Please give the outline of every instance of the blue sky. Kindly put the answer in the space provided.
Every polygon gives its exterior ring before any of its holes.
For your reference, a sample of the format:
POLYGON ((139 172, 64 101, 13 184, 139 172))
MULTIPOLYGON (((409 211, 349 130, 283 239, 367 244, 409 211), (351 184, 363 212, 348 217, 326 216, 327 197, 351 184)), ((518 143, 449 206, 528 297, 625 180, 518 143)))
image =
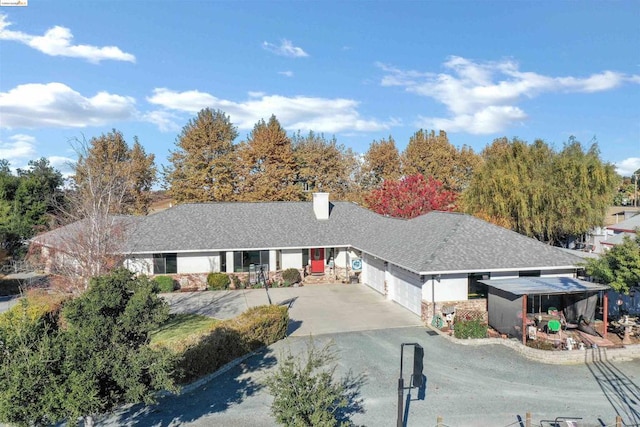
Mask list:
POLYGON ((14 167, 24 167, 29 160, 47 156, 60 170, 66 171, 65 161, 75 159, 70 141, 119 129, 131 144, 135 136, 163 165, 182 127, 205 106, 227 112, 244 140, 257 121, 275 114, 287 131, 320 132, 363 154, 372 141, 393 136, 400 151, 418 129, 446 130, 454 146, 470 145, 478 152, 497 137, 517 137, 531 142, 540 138, 560 149, 572 134, 587 147, 596 138, 603 160, 616 164, 619 172, 628 175, 640 167, 640 1, 558 1, 158 1, 29 1, 26 7, 0 6, 0 158, 7 158, 14 167))

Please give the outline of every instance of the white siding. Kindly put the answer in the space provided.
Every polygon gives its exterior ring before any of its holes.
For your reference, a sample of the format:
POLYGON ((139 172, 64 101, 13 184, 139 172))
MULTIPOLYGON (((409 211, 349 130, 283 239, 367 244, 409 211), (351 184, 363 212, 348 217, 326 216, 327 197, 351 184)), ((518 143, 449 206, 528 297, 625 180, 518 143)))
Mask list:
POLYGON ((385 269, 384 262, 366 254, 363 254, 362 259, 362 282, 368 286, 383 294, 385 293, 385 269))
POLYGON ((200 253, 190 253, 186 254, 180 253, 177 254, 177 271, 179 274, 192 273, 206 273, 220 271, 220 257, 218 252, 204 252, 200 253))
POLYGON ((423 299, 428 302, 453 301, 468 300, 468 275, 464 273, 462 274, 440 275, 440 281, 436 280, 432 281, 431 276, 425 276, 425 284, 423 290, 423 299))
POLYGON ((294 268, 298 269, 302 268, 303 258, 303 249, 283 249, 281 252, 281 269, 284 270, 290 268, 294 268))

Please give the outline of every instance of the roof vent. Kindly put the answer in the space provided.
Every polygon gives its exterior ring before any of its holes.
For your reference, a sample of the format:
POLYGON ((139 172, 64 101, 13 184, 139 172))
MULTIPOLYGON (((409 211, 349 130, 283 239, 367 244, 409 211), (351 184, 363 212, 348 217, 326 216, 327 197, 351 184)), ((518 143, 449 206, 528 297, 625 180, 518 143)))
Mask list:
POLYGON ((314 212, 316 219, 321 220, 329 220, 329 193, 313 193, 313 206, 314 212))

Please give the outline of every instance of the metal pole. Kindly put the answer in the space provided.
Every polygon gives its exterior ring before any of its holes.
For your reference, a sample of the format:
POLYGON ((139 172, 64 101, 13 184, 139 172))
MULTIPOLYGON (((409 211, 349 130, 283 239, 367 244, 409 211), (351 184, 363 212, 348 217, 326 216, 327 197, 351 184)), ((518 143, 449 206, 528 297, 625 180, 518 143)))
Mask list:
POLYGON ((402 377, 400 377, 398 381, 398 406, 397 423, 397 427, 403 427, 403 399, 404 381, 402 377))

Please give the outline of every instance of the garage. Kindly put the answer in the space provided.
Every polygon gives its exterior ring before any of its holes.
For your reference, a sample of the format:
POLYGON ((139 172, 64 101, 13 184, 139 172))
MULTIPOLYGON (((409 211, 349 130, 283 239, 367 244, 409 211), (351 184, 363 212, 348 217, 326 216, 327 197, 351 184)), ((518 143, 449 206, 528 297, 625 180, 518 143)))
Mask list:
POLYGON ((419 277, 407 271, 391 265, 389 271, 390 284, 389 284, 390 294, 393 300, 418 315, 421 315, 422 289, 421 284, 416 283, 419 277))
POLYGON ((363 283, 381 293, 381 294, 385 294, 385 266, 384 261, 363 253, 362 282, 363 283))

